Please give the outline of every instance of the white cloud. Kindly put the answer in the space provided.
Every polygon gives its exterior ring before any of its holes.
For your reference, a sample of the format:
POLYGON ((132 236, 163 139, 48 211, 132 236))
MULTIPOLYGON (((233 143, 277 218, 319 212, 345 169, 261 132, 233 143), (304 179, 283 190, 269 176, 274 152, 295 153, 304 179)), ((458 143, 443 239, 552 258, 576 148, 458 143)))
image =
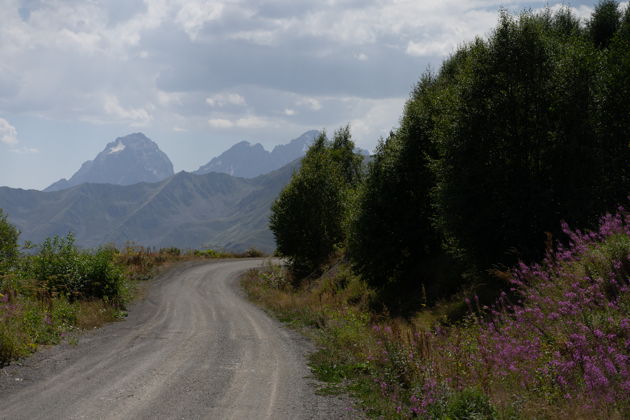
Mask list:
POLYGON ((224 118, 213 118, 208 120, 208 124, 212 127, 221 129, 232 128, 241 128, 245 129, 258 128, 268 127, 272 125, 271 121, 265 118, 256 116, 246 116, 248 117, 236 118, 232 120, 224 118))
POLYGON ((296 111, 292 109, 288 108, 284 110, 284 114, 288 116, 292 116, 296 114, 296 111))
POLYGON ((157 102, 162 106, 168 107, 173 104, 177 105, 181 105, 183 102, 183 94, 179 92, 167 92, 157 89, 157 102))
POLYGON ((0 142, 4 143, 11 146, 17 145, 18 141, 17 136, 17 132, 16 128, 9 123, 6 119, 0 118, 0 142))
POLYGON ((222 107, 226 105, 240 105, 238 106, 247 105, 244 97, 236 93, 220 93, 206 98, 206 103, 213 107, 222 107))
POLYGON ((120 105, 117 97, 112 95, 105 95, 103 108, 107 114, 129 123, 135 126, 140 126, 148 124, 152 119, 151 115, 143 108, 125 108, 120 105))
POLYGON ((218 19, 221 17, 224 7, 222 3, 213 1, 187 0, 182 2, 181 8, 177 14, 175 21, 182 26, 190 38, 192 40, 196 40, 199 32, 207 22, 213 21, 218 19))
POLYGON ((11 152, 19 154, 35 154, 39 153, 39 149, 35 148, 27 147, 21 147, 17 148, 14 148, 10 149, 11 152))
POLYGON ((361 108, 364 108, 364 112, 350 121, 352 133, 359 146, 365 147, 371 149, 376 145, 376 141, 381 137, 386 138, 392 129, 396 128, 398 122, 403 110, 406 98, 385 98, 387 99, 369 100, 359 100, 361 108))
POLYGON ((37 148, 27 147, 26 146, 18 147, 19 142, 18 137, 17 129, 4 118, 0 118, 0 143, 3 143, 9 146, 9 151, 13 153, 20 154, 32 154, 39 153, 39 150, 37 148))
POLYGON ((435 56, 446 55, 453 51, 456 45, 451 41, 447 40, 441 41, 434 41, 426 40, 428 41, 418 42, 409 41, 406 49, 406 53, 413 56, 435 56))
MULTIPOLYGON (((593 8, 585 5, 581 5, 577 7, 568 7, 579 19, 586 20, 590 18, 593 12, 593 8)), ((552 12, 556 12, 565 7, 567 7, 566 4, 556 4, 549 7, 552 12)), ((544 8, 539 8, 535 10, 539 12, 544 10, 544 8)), ((624 3, 620 3, 620 7, 624 5, 624 3)))
POLYGON ((359 54, 355 54, 355 58, 360 61, 367 61, 369 57, 368 56, 367 54, 363 53, 357 53, 359 54))
POLYGON ((230 128, 234 127, 234 123, 227 119, 223 119, 219 118, 217 119, 209 119, 208 121, 208 125, 209 123, 210 127, 223 129, 226 128, 230 128))
POLYGON ((228 39, 232 39, 243 40, 248 41, 255 44, 263 46, 269 46, 273 45, 276 41, 278 35, 276 31, 262 30, 255 30, 253 31, 243 31, 237 32, 233 34, 228 35, 228 39))
POLYGON ((272 123, 268 120, 257 116, 250 116, 246 117, 237 119, 235 125, 241 128, 260 128, 269 126, 272 123))
POLYGON ((299 99, 296 103, 297 106, 304 106, 309 108, 314 111, 320 110, 322 107, 320 101, 314 98, 309 97, 306 97, 299 99))

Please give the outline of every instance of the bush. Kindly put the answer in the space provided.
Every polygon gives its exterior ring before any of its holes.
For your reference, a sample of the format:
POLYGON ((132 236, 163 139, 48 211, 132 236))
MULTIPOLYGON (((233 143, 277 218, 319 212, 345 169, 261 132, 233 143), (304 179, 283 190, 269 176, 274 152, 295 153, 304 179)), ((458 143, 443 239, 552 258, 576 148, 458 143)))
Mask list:
POLYGON ((66 298, 55 298, 44 302, 21 296, 9 298, 9 295, 0 295, 0 367, 14 359, 25 356, 37 349, 38 345, 47 344, 54 344, 59 342, 63 333, 71 329, 77 320, 78 305, 70 303, 66 298))
POLYGON ((265 253, 255 248, 250 248, 245 251, 237 255, 240 257, 249 258, 255 258, 264 257, 265 253))
POLYGON ((123 303, 128 296, 127 284, 122 270, 115 262, 117 251, 111 248, 102 248, 91 253, 78 250, 74 244, 74 238, 72 234, 68 234, 65 238, 55 236, 44 241, 38 254, 30 258, 26 274, 36 279, 46 292, 52 295, 60 294, 66 296, 71 300, 82 299, 104 298, 117 303, 123 303))
POLYGON ((459 392, 455 392, 447 397, 446 401, 435 404, 428 409, 430 418, 466 420, 493 420, 499 418, 496 411, 485 394, 476 388, 467 388, 459 392))
POLYGON ((159 250, 159 254, 164 254, 173 257, 177 257, 181 255, 182 253, 180 249, 175 247, 170 247, 168 248, 162 248, 159 250))
POLYGON ((0 208, 0 276, 8 272, 8 271, 15 263, 19 254, 18 249, 18 241, 19 231, 7 221, 7 217, 0 208))
POLYGON ((194 250, 194 256, 198 257, 211 258, 221 258, 223 254, 215 250, 211 249, 206 249, 208 250, 194 250))

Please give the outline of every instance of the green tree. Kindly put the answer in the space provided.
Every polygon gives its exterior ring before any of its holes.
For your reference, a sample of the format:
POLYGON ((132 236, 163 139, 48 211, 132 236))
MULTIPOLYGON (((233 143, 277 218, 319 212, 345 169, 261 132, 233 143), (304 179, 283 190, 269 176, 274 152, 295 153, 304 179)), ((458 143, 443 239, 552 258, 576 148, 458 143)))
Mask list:
POLYGON ((18 242, 19 232, 16 228, 7 221, 7 217, 4 213, 2 209, 0 209, 0 275, 6 274, 9 269, 13 266, 19 254, 18 242))
POLYGON ((614 0, 601 0, 596 6, 588 26, 589 32, 592 40, 598 48, 606 48, 619 28, 621 23, 622 14, 619 10, 619 3, 614 0))
POLYGON ((280 254, 288 258, 292 269, 298 279, 315 272, 323 265, 338 246, 342 246, 345 240, 345 232, 344 227, 349 207, 348 196, 359 181, 360 173, 360 158, 353 153, 354 145, 350 137, 349 127, 345 127, 335 133, 333 140, 329 141, 325 133, 321 134, 309 149, 302 161, 300 168, 273 204, 271 209, 270 226, 276 240, 277 250, 280 254))
POLYGON ((550 77, 553 67, 553 45, 546 44, 543 30, 546 22, 525 14, 518 20, 503 12, 498 26, 488 42, 476 44, 462 65, 457 82, 458 97, 449 111, 453 116, 453 123, 438 141, 442 158, 435 163, 439 178, 436 194, 439 211, 438 223, 454 249, 462 249, 469 262, 482 269, 488 268, 495 263, 515 261, 507 254, 514 251, 529 252, 530 244, 541 244, 544 239, 538 219, 548 206, 551 198, 548 188, 543 157, 548 134, 553 124, 551 115, 553 84, 550 77))
MULTIPOLYGON (((618 34, 613 34, 609 49, 599 50, 591 39, 577 30, 570 36, 557 29, 565 26, 574 27, 574 19, 564 11, 555 16, 524 14, 516 18, 503 13, 498 26, 487 42, 477 42, 466 60, 459 61, 459 74, 454 80, 457 97, 444 113, 452 115, 451 124, 434 137, 441 154, 435 165, 437 182, 436 197, 438 225, 453 249, 462 251, 469 263, 482 271, 496 265, 510 266, 519 259, 532 260, 542 257, 546 232, 558 236, 561 219, 575 226, 591 227, 602 213, 620 203, 628 192, 628 132, 630 115, 627 98, 630 72, 627 46, 618 34)), ((591 34, 596 24, 590 22, 591 34)))
POLYGON ((431 292, 437 287, 431 268, 441 253, 440 240, 432 224, 433 209, 430 194, 435 185, 435 179, 430 167, 430 161, 435 152, 431 138, 435 122, 433 116, 438 113, 434 108, 435 79, 426 74, 415 89, 405 107, 400 128, 390 134, 386 141, 380 143, 369 167, 359 199, 357 213, 352 225, 352 232, 349 244, 349 252, 355 268, 370 285, 378 290, 380 299, 394 312, 403 312, 422 298, 423 290, 431 292))
POLYGON ((630 192, 630 127, 630 60, 630 6, 627 6, 623 19, 618 31, 611 41, 600 66, 602 70, 599 80, 602 84, 599 90, 599 105, 596 120, 596 132, 600 140, 600 147, 597 152, 599 175, 599 192, 600 212, 609 211, 617 204, 624 202, 630 192))

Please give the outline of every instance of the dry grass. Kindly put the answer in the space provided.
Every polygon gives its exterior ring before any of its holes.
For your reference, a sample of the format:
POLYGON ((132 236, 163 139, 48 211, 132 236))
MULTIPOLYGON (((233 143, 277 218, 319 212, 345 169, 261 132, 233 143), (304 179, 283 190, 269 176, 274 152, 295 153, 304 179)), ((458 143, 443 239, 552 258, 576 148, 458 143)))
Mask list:
POLYGON ((85 330, 98 328, 107 323, 119 320, 124 317, 124 311, 110 305, 101 300, 95 300, 93 301, 85 301, 79 302, 76 317, 76 327, 85 330))

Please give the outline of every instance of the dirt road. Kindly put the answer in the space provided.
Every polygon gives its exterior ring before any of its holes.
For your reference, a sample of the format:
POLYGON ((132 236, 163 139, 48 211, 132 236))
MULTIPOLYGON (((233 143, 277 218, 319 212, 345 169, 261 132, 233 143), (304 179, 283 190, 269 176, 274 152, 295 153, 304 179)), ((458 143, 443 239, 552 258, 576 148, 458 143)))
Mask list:
POLYGON ((47 349, 24 361, 22 366, 10 366, 0 371, 0 419, 155 419, 186 418, 237 419, 290 419, 355 417, 348 410, 349 403, 341 398, 317 396, 303 356, 309 351, 309 345, 295 333, 287 330, 243 298, 237 283, 238 275, 249 268, 260 266, 263 260, 236 260, 176 267, 155 280, 145 298, 133 305, 127 319, 81 337, 78 346, 62 345, 47 349))

